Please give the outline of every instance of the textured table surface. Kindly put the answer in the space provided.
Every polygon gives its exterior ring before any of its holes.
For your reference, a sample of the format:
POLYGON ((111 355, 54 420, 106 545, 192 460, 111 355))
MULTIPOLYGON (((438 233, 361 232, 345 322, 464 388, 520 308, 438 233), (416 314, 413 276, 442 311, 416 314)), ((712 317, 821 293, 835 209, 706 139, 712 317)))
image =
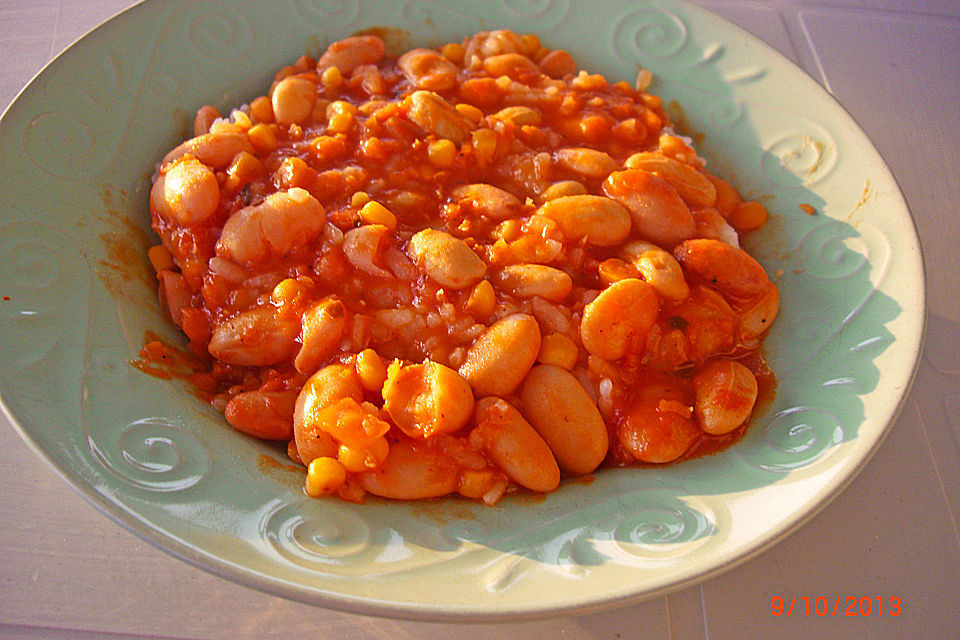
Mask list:
MULTIPOLYGON (((787 539, 738 568, 671 595, 600 613, 517 624, 473 625, 407 622, 364 617, 315 608, 259 593, 195 569, 146 544, 94 510, 28 449, 14 430, 0 419, 0 638, 101 640, 134 637, 194 640, 296 638, 566 638, 732 639, 747 638, 954 638, 960 634, 960 301, 957 294, 960 185, 960 120, 955 116, 960 106, 960 4, 955 0, 720 0, 699 2, 769 42, 831 91, 868 133, 899 181, 917 223, 925 255, 928 292, 927 341, 916 380, 903 412, 876 456, 850 486, 822 512, 787 539), (900 599, 900 616, 773 616, 771 597, 833 598, 849 595, 900 599)), ((91 28, 133 3, 128 0, 0 0, 0 109, 5 108, 41 67, 91 28)))

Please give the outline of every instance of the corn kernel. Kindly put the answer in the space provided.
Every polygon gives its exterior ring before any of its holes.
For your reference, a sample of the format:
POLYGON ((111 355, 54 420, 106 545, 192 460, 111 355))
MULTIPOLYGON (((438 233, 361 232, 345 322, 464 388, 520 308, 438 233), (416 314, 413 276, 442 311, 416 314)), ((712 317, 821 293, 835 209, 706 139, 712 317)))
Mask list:
POLYGON ((360 146, 363 156, 367 159, 373 161, 385 161, 390 155, 389 147, 378 137, 370 137, 364 139, 360 146))
POLYGON ((458 112, 469 120, 475 125, 483 119, 484 115, 480 109, 470 104, 464 103, 457 103, 455 108, 458 112))
POLYGON ((559 110, 562 115, 572 115, 578 112, 581 108, 580 101, 576 95, 572 93, 568 93, 562 98, 559 110))
POLYGON ((370 116, 387 105, 385 101, 378 99, 371 99, 361 104, 358 108, 359 113, 365 116, 370 116))
POLYGON ((310 140, 308 146, 318 160, 327 161, 338 158, 345 154, 347 150, 346 144, 340 137, 323 135, 310 140))
POLYGON ((441 48, 440 52, 445 58, 458 65, 462 64, 465 54, 465 49, 460 43, 448 43, 441 48))
POLYGON ((385 226, 390 230, 395 229, 397 223, 396 216, 387 208, 375 200, 371 200, 362 206, 358 213, 361 220, 367 224, 376 224, 385 226))
POLYGON ((316 60, 306 54, 299 57, 294 64, 295 69, 302 73, 312 71, 316 64, 316 60))
POLYGON ((508 484, 504 478, 493 478, 490 486, 484 494, 480 498, 483 503, 488 506, 493 506, 502 498, 506 491, 508 484))
POLYGON ((351 206, 355 208, 359 208, 368 203, 371 199, 368 193, 361 191, 356 191, 351 198, 351 206))
POLYGON ((240 127, 244 129, 248 129, 253 125, 248 115, 242 111, 236 109, 231 112, 230 117, 231 120, 240 127))
POLYGON ((352 126, 355 120, 354 115, 347 113, 336 113, 329 117, 327 125, 327 131, 334 133, 346 133, 352 126))
POLYGON ((307 189, 311 188, 317 176, 316 171, 309 166, 302 158, 290 157, 284 159, 276 171, 273 178, 279 187, 281 184, 284 188, 299 187, 307 189))
POLYGON ((666 156, 688 164, 694 162, 697 157, 696 151, 691 147, 682 139, 676 136, 662 134, 659 139, 659 143, 662 153, 666 156))
POLYGON ((211 123, 209 132, 216 134, 234 134, 243 132, 243 129, 229 120, 221 119, 211 123))
POLYGON ((274 117, 271 100, 266 96, 259 96, 250 103, 250 116, 255 123, 269 123, 274 121, 274 117))
POLYGON ((761 227, 766 223, 769 216, 768 212, 763 204, 753 201, 744 201, 735 205, 731 211, 729 219, 730 224, 738 231, 747 231, 756 229, 761 227))
POLYGON ((542 201, 547 201, 566 196, 587 194, 587 189, 583 184, 577 181, 569 180, 554 182, 542 193, 542 201))
POLYGON ((252 126, 247 133, 248 139, 257 151, 261 153, 268 153, 274 150, 277 146, 278 142, 275 134, 272 128, 268 125, 261 122, 252 126))
POLYGON ((646 91, 652 83, 653 75, 650 70, 643 68, 639 68, 638 71, 635 86, 637 91, 646 91))
POLYGON ((274 76, 273 80, 274 84, 278 83, 285 78, 300 72, 293 66, 285 66, 278 71, 274 76))
POLYGON ((542 337, 540 350, 537 358, 539 362, 558 366, 567 370, 573 370, 579 358, 579 351, 575 342, 567 335, 560 333, 550 333, 542 337))
POLYGON ((260 160, 255 156, 245 151, 241 151, 234 158, 227 170, 227 179, 225 186, 229 189, 234 190, 238 190, 249 182, 263 170, 263 166, 260 160))
POLYGON ((598 268, 598 273, 605 286, 609 285, 620 280, 631 278, 637 278, 639 274, 633 266, 617 258, 611 258, 601 262, 598 268))
POLYGON ((423 207, 425 202, 424 196, 419 193, 411 191, 401 191, 392 195, 390 199, 391 205, 395 208, 403 210, 406 209, 412 209, 416 207, 423 207))
POLYGON ((343 83, 343 78, 342 74, 338 68, 334 66, 330 66, 321 74, 321 81, 325 88, 335 89, 340 87, 343 83))
POLYGON ((489 164, 493 159, 496 150, 497 142, 497 136, 495 132, 489 129, 480 129, 471 133, 472 143, 478 162, 482 164, 489 164))
POLYGON ((610 131, 621 141, 630 144, 636 144, 642 141, 646 137, 647 133, 646 129, 637 118, 629 118, 616 123, 610 131))
POLYGON ((167 249, 162 245, 158 245, 151 247, 148 251, 148 258, 155 271, 158 273, 163 270, 168 269, 173 269, 175 265, 171 255, 167 249))
POLYGON ((355 367, 357 374, 362 386, 369 391, 376 392, 382 389, 386 376, 386 366, 383 360, 373 349, 368 348, 356 354, 355 363, 355 367))
POLYGON ((582 70, 573 79, 570 84, 573 88, 581 90, 601 90, 606 87, 607 83, 605 78, 599 74, 589 74, 582 70))
POLYGON ((546 144, 547 138, 547 133, 538 127, 530 125, 523 125, 520 129, 521 140, 531 147, 542 146, 546 144))
POLYGON ((580 134, 586 141, 599 141, 606 137, 609 133, 613 124, 608 118, 598 115, 587 115, 579 121, 580 134))
POLYGON ((734 208, 741 202, 740 195, 732 185, 724 179, 714 176, 707 176, 716 189, 717 197, 714 207, 725 217, 729 217, 734 208))
POLYGON ((355 122, 355 116, 357 109, 353 104, 340 100, 332 102, 325 107, 324 113, 328 121, 327 130, 333 133, 346 133, 355 122))
POLYGON ((538 126, 541 124, 542 120, 540 113, 528 107, 515 105, 503 108, 492 116, 500 121, 512 121, 515 126, 529 125, 538 126))
POLYGON ((336 457, 346 470, 356 473, 360 473, 378 468, 383 464, 389 452, 389 444, 385 438, 381 437, 362 449, 353 448, 341 443, 336 457))
POLYGON ((365 463, 366 455, 363 450, 351 448, 346 445, 341 444, 338 451, 337 459, 346 470, 356 473, 359 473, 370 470, 365 463))
POLYGON ((469 313, 477 317, 488 317, 493 313, 496 307, 496 298, 494 290, 490 282, 486 280, 482 280, 474 287, 465 304, 465 310, 469 313))
POLYGON ((479 498, 487 492, 493 483, 493 474, 487 470, 476 471, 472 470, 464 470, 461 475, 458 489, 459 493, 465 497, 475 499, 479 498))
POLYGON ((293 278, 286 278, 276 285, 271 293, 271 302, 277 305, 282 306, 292 304, 304 291, 303 285, 297 280, 293 278))
POLYGON ((658 134, 662 126, 662 122, 658 115, 652 111, 645 111, 642 117, 643 123, 647 131, 647 135, 649 136, 658 134))
POLYGON ((326 108, 326 114, 328 117, 334 114, 339 113, 355 115, 358 111, 358 108, 354 105, 348 102, 341 100, 336 100, 329 103, 326 108))
POLYGON ((458 148, 451 140, 445 139, 439 139, 430 143, 428 149, 428 159, 434 166, 441 167, 450 167, 454 162, 459 152, 458 148))
POLYGON ((334 493, 346 480, 346 469, 338 460, 330 457, 319 457, 310 462, 307 469, 307 473, 304 485, 305 492, 311 497, 316 498, 334 493))
POLYGON ((531 34, 525 34, 520 37, 520 45, 523 53, 529 57, 541 48, 541 42, 537 35, 531 34))
POLYGON ((520 237, 522 231, 523 223, 519 220, 515 218, 510 218, 498 224, 492 231, 492 237, 503 241, 506 243, 512 242, 520 237))

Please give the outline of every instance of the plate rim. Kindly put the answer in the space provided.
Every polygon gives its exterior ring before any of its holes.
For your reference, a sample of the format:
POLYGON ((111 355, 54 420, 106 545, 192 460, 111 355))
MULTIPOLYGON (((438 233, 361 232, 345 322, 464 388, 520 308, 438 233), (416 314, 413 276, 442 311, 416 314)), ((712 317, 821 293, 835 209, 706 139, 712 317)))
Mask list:
MULTIPOLYGON (((452 605, 434 606, 429 603, 407 604, 377 600, 344 593, 331 593, 276 579, 194 547, 178 537, 154 527, 147 526, 130 511, 109 500, 72 469, 63 469, 18 419, 4 398, 0 395, 0 412, 34 453, 89 503, 111 520, 150 545, 195 567, 249 588, 311 605, 364 615, 434 622, 495 622, 528 620, 542 617, 588 613, 662 596, 705 581, 733 569, 766 552, 814 518, 854 482, 886 440, 908 401, 921 361, 926 335, 928 291, 924 253, 915 219, 898 180, 886 160, 844 105, 809 73, 765 41, 709 9, 686 0, 670 0, 676 5, 743 38, 795 72, 851 123, 856 136, 866 143, 867 153, 875 155, 882 171, 896 188, 895 194, 913 234, 911 239, 916 251, 918 286, 916 317, 908 319, 919 321, 919 327, 911 336, 912 365, 904 370, 904 387, 893 411, 868 449, 845 471, 807 499, 808 509, 793 513, 778 526, 734 556, 680 579, 647 591, 614 596, 581 599, 579 604, 519 606, 492 610, 454 609, 452 605)), ((161 0, 140 0, 134 4, 107 18, 75 40, 40 69, 18 92, 0 116, 0 123, 28 91, 32 91, 43 77, 82 42, 119 20, 134 19, 134 13, 149 5, 162 5, 161 0)))

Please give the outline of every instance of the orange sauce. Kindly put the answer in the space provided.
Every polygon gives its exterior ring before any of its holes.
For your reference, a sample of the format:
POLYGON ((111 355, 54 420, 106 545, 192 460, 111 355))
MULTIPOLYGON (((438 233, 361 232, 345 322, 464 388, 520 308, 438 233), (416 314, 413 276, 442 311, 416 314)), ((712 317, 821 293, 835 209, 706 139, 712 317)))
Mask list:
POLYGON ((144 344, 137 358, 129 363, 136 369, 155 378, 166 380, 176 379, 186 381, 195 395, 206 403, 212 399, 217 387, 217 382, 211 374, 209 364, 192 353, 171 344, 154 332, 147 330, 144 335, 144 344))

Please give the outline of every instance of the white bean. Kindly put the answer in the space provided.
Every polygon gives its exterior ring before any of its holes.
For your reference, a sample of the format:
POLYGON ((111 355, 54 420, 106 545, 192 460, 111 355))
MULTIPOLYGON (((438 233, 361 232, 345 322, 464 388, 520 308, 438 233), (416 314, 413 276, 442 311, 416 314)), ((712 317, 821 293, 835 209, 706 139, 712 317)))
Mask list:
POLYGON ((609 442, 606 426, 597 406, 572 374, 564 369, 551 365, 538 365, 530 371, 520 389, 520 408, 523 415, 544 439, 553 453, 561 469, 574 474, 587 474, 596 469, 606 457, 609 442))
POLYGON ((407 246, 407 251, 413 261, 433 279, 442 286, 454 289, 461 289, 474 285, 484 277, 487 267, 483 261, 465 242, 447 233, 432 229, 426 229, 418 232, 411 238, 407 246))
POLYGON ((305 190, 296 187, 269 195, 259 204, 246 207, 233 214, 225 223, 216 247, 218 255, 242 264, 253 265, 272 255, 286 255, 312 241, 323 229, 326 218, 324 207, 305 190))
POLYGON ((460 374, 469 382, 479 396, 496 395, 500 396, 512 393, 535 362, 540 346, 540 332, 538 323, 531 315, 517 314, 499 320, 489 327, 472 345, 459 369, 460 374))
POLYGON ((519 484, 534 491, 547 492, 555 490, 560 482, 560 471, 555 458, 546 442, 512 405, 500 398, 490 397, 478 401, 476 411, 476 427, 469 438, 479 440, 482 448, 499 467, 512 479, 519 484))
POLYGON ((629 212, 623 205, 609 198, 593 195, 573 195, 559 197, 545 202, 538 210, 537 214, 555 221, 564 235, 571 240, 583 239, 586 243, 596 246, 614 246, 623 241, 630 232, 631 220, 629 212))

